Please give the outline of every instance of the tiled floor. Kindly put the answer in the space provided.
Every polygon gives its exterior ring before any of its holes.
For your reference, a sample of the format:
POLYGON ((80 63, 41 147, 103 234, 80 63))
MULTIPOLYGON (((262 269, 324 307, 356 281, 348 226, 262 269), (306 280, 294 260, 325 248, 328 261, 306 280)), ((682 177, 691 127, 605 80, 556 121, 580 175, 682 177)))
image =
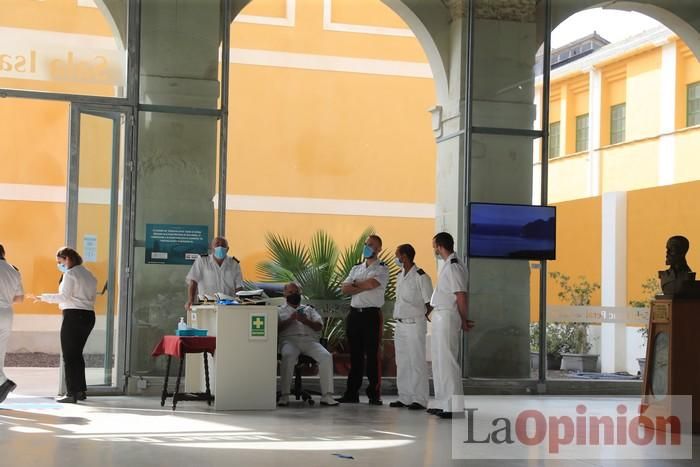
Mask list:
MULTIPOLYGON (((4 466, 96 467, 131 466, 279 466, 333 466, 337 465, 418 466, 468 465, 473 466, 537 466, 541 465, 585 467, 596 466, 675 466, 700 465, 698 460, 669 461, 655 460, 642 461, 516 460, 453 460, 451 454, 451 423, 422 413, 387 407, 371 407, 366 404, 350 405, 334 408, 294 404, 287 408, 264 412, 215 413, 208 410, 205 404, 196 402, 179 403, 177 412, 161 408, 157 398, 131 397, 91 397, 85 404, 65 405, 54 403, 50 397, 12 395, 0 408, 0 457, 4 466)), ((561 398, 548 398, 554 404, 572 400, 561 398)), ((700 446, 700 438, 694 437, 695 450, 700 446)))

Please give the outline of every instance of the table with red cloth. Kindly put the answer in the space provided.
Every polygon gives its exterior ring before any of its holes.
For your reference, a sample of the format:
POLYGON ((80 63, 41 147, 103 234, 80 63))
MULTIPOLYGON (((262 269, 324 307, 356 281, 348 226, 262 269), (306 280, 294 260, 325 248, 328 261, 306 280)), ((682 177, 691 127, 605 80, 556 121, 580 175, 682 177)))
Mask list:
POLYGON ((153 350, 152 354, 153 358, 164 354, 168 356, 165 378, 161 400, 161 406, 165 406, 166 398, 172 396, 173 400, 173 411, 178 401, 205 401, 211 406, 213 399, 210 388, 208 361, 207 354, 214 354, 216 347, 216 337, 212 336, 175 336, 169 335, 163 337, 153 350), (183 366, 185 356, 190 353, 203 353, 205 373, 206 391, 203 393, 179 393, 182 376, 183 366), (173 356, 180 359, 178 374, 176 382, 175 391, 171 393, 167 391, 171 362, 173 356))

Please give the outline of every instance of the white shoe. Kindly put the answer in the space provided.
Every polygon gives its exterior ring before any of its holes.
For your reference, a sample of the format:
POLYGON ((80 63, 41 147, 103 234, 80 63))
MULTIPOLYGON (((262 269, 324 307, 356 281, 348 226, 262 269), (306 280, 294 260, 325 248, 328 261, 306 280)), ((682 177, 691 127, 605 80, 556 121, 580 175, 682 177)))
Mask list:
POLYGON ((320 401, 321 405, 330 406, 336 406, 340 404, 336 401, 331 393, 328 393, 322 396, 320 401))
POLYGON ((283 394, 278 398, 277 403, 278 406, 288 406, 289 404, 289 395, 283 394))

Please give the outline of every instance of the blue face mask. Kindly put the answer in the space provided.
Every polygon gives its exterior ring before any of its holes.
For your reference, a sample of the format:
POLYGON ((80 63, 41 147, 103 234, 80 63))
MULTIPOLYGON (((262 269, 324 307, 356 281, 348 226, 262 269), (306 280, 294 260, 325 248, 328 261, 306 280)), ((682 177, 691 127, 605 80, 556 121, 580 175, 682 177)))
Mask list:
POLYGON ((402 267, 403 266, 401 261, 399 257, 395 258, 395 263, 398 267, 402 267))
POLYGON ((366 245, 365 244, 363 251, 363 256, 366 258, 370 258, 374 256, 374 251, 370 246, 366 245))
POLYGON ((57 262, 57 267, 60 272, 63 273, 67 272, 68 270, 68 268, 64 265, 66 264, 58 263, 57 262))
POLYGON ((218 259, 224 259, 229 248, 218 246, 214 248, 214 257, 218 259))

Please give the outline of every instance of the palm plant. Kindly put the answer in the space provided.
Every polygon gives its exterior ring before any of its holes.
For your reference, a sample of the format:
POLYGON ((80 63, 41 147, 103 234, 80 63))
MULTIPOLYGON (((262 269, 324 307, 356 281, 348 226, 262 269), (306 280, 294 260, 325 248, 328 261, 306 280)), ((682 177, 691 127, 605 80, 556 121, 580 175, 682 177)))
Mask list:
MULTIPOLYGON (((347 298, 341 292, 341 284, 348 276, 352 267, 363 260, 363 250, 365 239, 375 231, 371 227, 364 230, 355 242, 341 250, 333 239, 323 230, 315 231, 307 245, 295 240, 271 233, 266 234, 266 247, 270 260, 258 264, 256 269, 263 282, 283 283, 295 281, 299 284, 307 298, 313 300, 314 304, 327 319, 321 336, 327 340, 329 349, 342 350, 345 334, 344 319, 338 315, 338 311, 343 311, 348 307, 347 298)), ((385 300, 392 301, 395 297, 395 280, 399 269, 393 261, 393 251, 384 250, 378 257, 389 266, 390 277, 385 292, 385 300)), ((385 334, 387 326, 391 326, 391 320, 386 320, 385 325, 385 334)))
MULTIPOLYGON (((266 238, 266 246, 270 259, 257 265, 256 269, 262 281, 278 283, 296 281, 302 288, 305 296, 311 299, 330 300, 339 300, 344 298, 340 290, 342 282, 348 275, 353 266, 362 261, 364 240, 375 231, 370 227, 363 232, 354 243, 341 250, 333 239, 322 229, 313 234, 307 247, 301 242, 275 234, 267 233, 266 238)), ((379 259, 388 265, 390 272, 390 279, 385 292, 385 299, 393 301, 395 294, 395 278, 399 268, 392 261, 393 253, 385 250, 379 255, 379 259)))

